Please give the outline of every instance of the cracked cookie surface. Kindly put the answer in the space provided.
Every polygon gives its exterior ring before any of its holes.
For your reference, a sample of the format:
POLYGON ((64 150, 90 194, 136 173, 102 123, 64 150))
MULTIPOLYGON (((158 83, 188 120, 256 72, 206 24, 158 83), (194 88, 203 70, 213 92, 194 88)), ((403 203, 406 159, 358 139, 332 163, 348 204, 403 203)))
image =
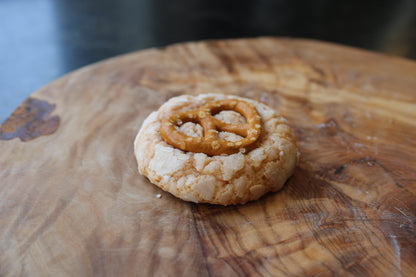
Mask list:
MULTIPOLYGON (((154 184, 181 199, 198 203, 206 203, 226 205, 242 204, 259 198, 268 192, 280 190, 288 178, 293 174, 298 158, 298 153, 294 134, 286 120, 272 109, 263 104, 256 101, 231 95, 213 94, 202 94, 197 96, 184 95, 172 98, 161 106, 158 111, 152 112, 144 121, 134 143, 134 148, 140 174, 145 176, 154 184), (253 104, 261 116, 262 126, 262 134, 256 148, 247 153, 243 151, 234 154, 210 156, 203 153, 185 152, 170 145, 161 136, 159 131, 162 120, 175 113, 195 110, 207 103, 223 99, 239 99, 253 104)), ((222 111, 214 116, 224 122, 234 124, 243 124, 245 120, 243 116, 233 111, 222 111)), ((201 126, 188 121, 177 129, 184 134, 191 137, 201 137, 203 133, 201 126)), ((234 133, 220 132, 219 138, 232 142, 238 141, 242 138, 234 133)))

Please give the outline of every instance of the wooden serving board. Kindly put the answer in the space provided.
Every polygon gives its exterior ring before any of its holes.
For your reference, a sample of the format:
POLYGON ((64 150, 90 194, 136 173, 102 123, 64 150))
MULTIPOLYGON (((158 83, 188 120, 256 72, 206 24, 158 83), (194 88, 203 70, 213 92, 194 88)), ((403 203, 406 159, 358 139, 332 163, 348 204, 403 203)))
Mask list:
POLYGON ((319 276, 416 276, 416 62, 317 41, 265 38, 177 44, 163 49, 152 49, 118 57, 83 68, 65 76, 36 92, 3 123, 0 130, 0 276, 319 276), (264 102, 286 117, 295 131, 301 158, 295 173, 282 190, 245 205, 227 207, 184 202, 157 188, 138 173, 133 151, 133 141, 145 117, 171 97, 183 94, 197 94, 209 92, 234 94, 264 102))

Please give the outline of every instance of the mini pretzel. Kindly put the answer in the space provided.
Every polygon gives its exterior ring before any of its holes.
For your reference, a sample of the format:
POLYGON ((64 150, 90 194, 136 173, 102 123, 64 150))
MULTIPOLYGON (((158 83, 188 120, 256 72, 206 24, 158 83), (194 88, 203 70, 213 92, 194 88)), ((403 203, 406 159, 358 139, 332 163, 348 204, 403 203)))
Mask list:
POLYGON ((184 151, 200 153, 204 153, 212 156, 224 154, 233 154, 239 152, 245 153, 251 150, 255 145, 261 134, 261 118, 255 107, 250 103, 241 100, 231 99, 226 99, 208 103, 196 110, 187 112, 177 113, 162 121, 160 129, 160 133, 163 139, 171 145, 184 151), (228 124, 214 117, 214 115, 224 110, 232 110, 242 114, 245 118, 247 123, 243 124, 228 124), (180 132, 175 128, 187 122, 199 123, 203 129, 203 137, 190 137, 180 132), (219 139, 218 134, 219 131, 234 133, 244 138, 235 142, 227 141, 219 139))

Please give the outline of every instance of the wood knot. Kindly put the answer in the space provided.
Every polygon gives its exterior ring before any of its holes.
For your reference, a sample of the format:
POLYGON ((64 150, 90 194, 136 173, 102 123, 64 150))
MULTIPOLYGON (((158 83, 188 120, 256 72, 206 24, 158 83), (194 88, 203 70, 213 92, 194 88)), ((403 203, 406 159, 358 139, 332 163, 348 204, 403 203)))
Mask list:
POLYGON ((49 135, 53 133, 58 129, 60 121, 59 116, 50 116, 50 113, 55 109, 55 105, 39 99, 29 97, 29 98, 20 105, 18 107, 9 118, 4 121, 0 127, 0 140, 9 140, 18 137, 23 141, 31 140, 43 135, 49 135))

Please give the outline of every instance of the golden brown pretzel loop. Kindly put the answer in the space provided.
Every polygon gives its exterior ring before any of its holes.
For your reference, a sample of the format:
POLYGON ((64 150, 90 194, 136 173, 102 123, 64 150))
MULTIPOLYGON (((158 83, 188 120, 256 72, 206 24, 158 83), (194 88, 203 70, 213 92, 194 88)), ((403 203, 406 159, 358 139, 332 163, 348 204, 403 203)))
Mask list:
POLYGON ((261 134, 261 118, 253 104, 240 100, 230 99, 211 102, 194 111, 178 113, 162 121, 160 129, 161 136, 166 142, 175 147, 185 151, 200 153, 204 153, 211 156, 225 154, 233 154, 239 152, 245 153, 254 148, 261 134), (225 110, 233 110, 243 115, 246 120, 246 124, 228 124, 214 117, 214 115, 225 110), (199 123, 203 129, 203 137, 191 137, 179 132, 175 127, 187 122, 199 123), (234 133, 244 138, 234 142, 219 139, 218 134, 219 131, 234 133))

